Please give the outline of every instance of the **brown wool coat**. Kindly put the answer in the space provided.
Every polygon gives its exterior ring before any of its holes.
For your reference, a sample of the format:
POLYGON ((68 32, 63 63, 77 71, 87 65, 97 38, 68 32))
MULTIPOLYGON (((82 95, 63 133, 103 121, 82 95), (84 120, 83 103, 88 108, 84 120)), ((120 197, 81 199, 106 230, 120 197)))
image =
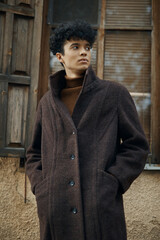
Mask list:
POLYGON ((122 195, 129 187, 136 177, 140 174, 144 167, 145 161, 148 151, 148 145, 139 121, 133 101, 128 92, 124 87, 117 83, 98 79, 90 66, 85 75, 82 90, 76 103, 73 113, 72 118, 64 104, 60 101, 59 97, 61 89, 65 87, 64 76, 64 71, 58 72, 50 78, 51 89, 46 93, 39 103, 32 143, 27 152, 27 157, 26 170, 31 183, 32 190, 36 197, 40 224, 41 240, 126 240, 126 232, 123 205, 122 195))

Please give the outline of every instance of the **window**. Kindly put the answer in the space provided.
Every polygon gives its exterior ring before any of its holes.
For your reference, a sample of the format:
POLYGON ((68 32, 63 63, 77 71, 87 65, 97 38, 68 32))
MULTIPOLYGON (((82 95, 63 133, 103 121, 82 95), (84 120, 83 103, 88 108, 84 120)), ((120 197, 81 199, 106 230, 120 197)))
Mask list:
MULTIPOLYGON (((137 0, 133 1, 129 0, 100 0, 100 12, 97 6, 98 21, 98 25, 91 24, 97 29, 97 41, 93 49, 93 61, 92 63, 96 71, 98 76, 106 80, 117 81, 126 86, 130 92, 135 102, 139 116, 147 138, 150 145, 151 153, 148 159, 148 163, 156 164, 160 163, 160 130, 158 130, 158 119, 160 123, 160 105, 157 103, 159 98, 157 93, 158 79, 160 74, 155 76, 155 66, 154 62, 158 60, 155 49, 158 43, 158 41, 154 34, 157 29, 159 19, 156 14, 156 10, 160 6, 157 0, 152 1, 150 0, 137 0), (153 24, 152 16, 156 16, 153 24), (158 96, 154 97, 155 90, 158 96), (153 4, 155 8, 151 8, 153 4)), ((58 68, 54 60, 52 59, 53 72, 57 71, 58 68)), ((155 165, 157 170, 159 165, 155 165)), ((85 14, 81 17, 85 18, 85 14)), ((60 19, 60 23, 62 21, 64 19, 60 19)), ((53 27, 57 25, 53 23, 53 27)))
MULTIPOLYGON (((105 9, 104 17, 105 19, 103 26, 105 35, 104 42, 104 61, 103 76, 105 80, 117 81, 125 85, 130 92, 135 102, 140 119, 150 146, 151 151, 152 153, 152 144, 154 140, 152 136, 152 124, 154 121, 151 114, 151 66, 152 54, 151 56, 152 40, 152 4, 151 0, 135 1, 122 0, 116 1, 108 0, 104 3, 105 9)), ((157 159, 151 155, 148 159, 148 163, 157 163, 157 159)))
POLYGON ((127 87, 131 94, 135 102, 140 119, 142 124, 149 143, 152 145, 151 136, 151 106, 151 39, 152 23, 151 19, 152 13, 151 2, 150 0, 136 1, 121 0, 117 1, 108 0, 106 1, 105 22, 104 26, 105 30, 105 36, 104 43, 105 47, 104 60, 104 78, 107 80, 117 81, 121 83, 127 87))
POLYGON ((98 15, 99 1, 97 0, 80 0, 82 1, 76 0, 71 0, 67 1, 61 0, 49 0, 48 22, 48 24, 55 25, 64 22, 71 21, 74 19, 80 19, 82 18, 89 22, 90 24, 97 25, 98 21, 98 15))

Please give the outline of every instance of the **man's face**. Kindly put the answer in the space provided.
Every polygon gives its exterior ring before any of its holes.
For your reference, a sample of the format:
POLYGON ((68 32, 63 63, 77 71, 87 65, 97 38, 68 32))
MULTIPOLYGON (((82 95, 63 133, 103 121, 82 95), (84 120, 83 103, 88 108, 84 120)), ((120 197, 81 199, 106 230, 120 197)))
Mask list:
POLYGON ((85 40, 68 40, 70 41, 66 41, 64 45, 64 54, 58 53, 56 55, 58 59, 61 63, 63 63, 66 73, 67 76, 72 77, 78 75, 76 76, 83 74, 88 67, 89 67, 91 58, 91 48, 89 43, 85 40))

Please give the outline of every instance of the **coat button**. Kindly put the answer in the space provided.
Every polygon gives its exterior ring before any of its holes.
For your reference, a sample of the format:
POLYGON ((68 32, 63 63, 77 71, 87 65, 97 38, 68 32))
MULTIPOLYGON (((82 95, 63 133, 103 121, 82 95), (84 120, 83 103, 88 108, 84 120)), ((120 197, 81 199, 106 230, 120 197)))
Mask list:
POLYGON ((74 186, 75 184, 75 183, 72 179, 69 183, 70 186, 74 186))
POLYGON ((73 153, 70 157, 71 160, 74 160, 75 159, 75 155, 73 153))
POLYGON ((78 210, 77 212, 77 208, 73 208, 72 211, 73 214, 77 214, 78 210))
POLYGON ((75 131, 73 131, 72 134, 75 135, 75 131))

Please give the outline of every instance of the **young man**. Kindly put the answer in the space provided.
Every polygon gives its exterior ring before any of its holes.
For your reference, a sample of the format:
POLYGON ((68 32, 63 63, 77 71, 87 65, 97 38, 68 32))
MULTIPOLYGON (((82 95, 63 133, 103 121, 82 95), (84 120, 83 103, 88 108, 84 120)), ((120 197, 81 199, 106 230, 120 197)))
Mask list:
POLYGON ((126 240, 126 230, 122 196, 127 190, 135 179, 143 170, 148 151, 148 145, 139 121, 135 106, 131 97, 126 88, 117 83, 99 79, 95 74, 90 65, 91 57, 91 48, 95 39, 95 32, 86 22, 80 21, 59 26, 55 31, 51 39, 50 47, 52 52, 56 55, 60 63, 64 65, 64 70, 58 72, 50 77, 50 89, 44 96, 39 103, 32 142, 27 152, 26 170, 31 183, 32 190, 36 197, 40 224, 40 232, 41 240, 126 240))

